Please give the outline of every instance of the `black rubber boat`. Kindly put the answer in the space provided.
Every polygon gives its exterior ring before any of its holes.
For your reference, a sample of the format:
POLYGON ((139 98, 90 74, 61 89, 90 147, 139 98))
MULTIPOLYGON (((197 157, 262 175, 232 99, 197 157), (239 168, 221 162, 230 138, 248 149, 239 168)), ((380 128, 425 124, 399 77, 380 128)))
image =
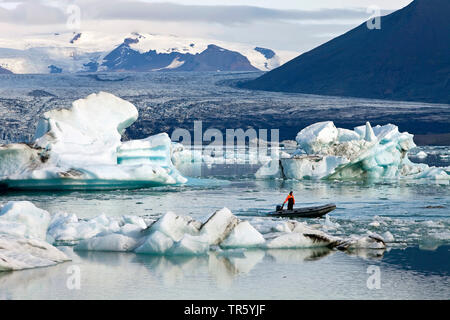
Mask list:
POLYGON ((321 217, 330 212, 336 209, 336 204, 327 204, 325 205, 312 207, 296 208, 292 210, 282 209, 281 206, 277 206, 276 211, 269 214, 269 216, 275 217, 298 218, 316 218, 321 217))

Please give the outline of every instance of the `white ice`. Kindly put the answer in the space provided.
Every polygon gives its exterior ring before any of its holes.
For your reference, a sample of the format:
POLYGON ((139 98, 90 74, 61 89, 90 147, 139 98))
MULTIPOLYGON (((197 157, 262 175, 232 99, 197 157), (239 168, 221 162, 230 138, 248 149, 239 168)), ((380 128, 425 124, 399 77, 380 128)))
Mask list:
POLYGON ((426 152, 422 151, 419 152, 415 155, 419 158, 426 158, 428 156, 426 152))
POLYGON ((28 201, 11 201, 0 207, 0 233, 13 235, 18 237, 31 238, 43 240, 46 240, 47 229, 50 222, 50 214, 46 211, 38 208, 28 201))
POLYGON ((44 267, 54 265, 58 263, 70 260, 65 254, 45 241, 45 240, 24 238, 0 233, 0 271, 9 271, 26 269, 40 267, 44 267))
POLYGON ((69 260, 69 258, 63 253, 46 241, 47 237, 47 230, 51 217, 47 211, 35 207, 31 202, 25 201, 11 201, 1 207, 0 212, 0 271, 7 271, 49 266, 61 262, 69 260))
POLYGON ((201 234, 205 237, 210 244, 217 245, 221 243, 232 231, 239 223, 239 219, 231 213, 230 209, 224 208, 217 211, 202 225, 201 230, 201 234))
POLYGON ((75 247, 75 250, 82 251, 104 251, 125 252, 130 251, 136 248, 139 242, 138 238, 128 236, 123 234, 117 233, 113 233, 102 236, 97 236, 93 238, 80 241, 75 247))
POLYGON ((101 235, 108 235, 112 233, 117 233, 126 236, 136 237, 143 230, 147 228, 147 224, 141 217, 128 215, 117 217, 109 217, 104 214, 102 214, 96 217, 86 220, 79 219, 75 214, 58 213, 53 216, 47 232, 49 236, 57 242, 64 243, 73 243, 82 240, 86 240, 101 235))

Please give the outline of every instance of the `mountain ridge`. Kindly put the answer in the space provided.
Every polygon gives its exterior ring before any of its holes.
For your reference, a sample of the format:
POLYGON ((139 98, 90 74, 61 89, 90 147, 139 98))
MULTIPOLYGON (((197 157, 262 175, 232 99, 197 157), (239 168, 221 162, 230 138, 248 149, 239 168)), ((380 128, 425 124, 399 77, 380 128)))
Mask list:
POLYGON ((135 44, 139 43, 139 39, 126 38, 123 43, 104 57, 101 67, 106 67, 108 71, 205 71, 260 71, 251 64, 248 58, 236 51, 231 51, 213 44, 209 44, 206 49, 198 53, 193 54, 188 52, 186 53, 176 51, 159 53, 155 50, 151 50, 142 53, 130 47, 130 44, 135 44))
POLYGON ((404 100, 446 103, 450 103, 450 47, 448 39, 450 38, 450 25, 447 20, 450 15, 450 0, 415 0, 405 7, 386 16, 381 17, 381 29, 368 29, 365 23, 301 55, 254 80, 240 84, 242 88, 271 91, 294 92, 312 94, 398 100, 404 100))
POLYGON ((291 59, 296 54, 286 51, 277 51, 252 45, 219 41, 197 38, 184 38, 171 35, 167 35, 144 33, 127 33, 111 34, 96 32, 70 32, 49 34, 23 39, 0 39, 0 66, 15 73, 45 73, 60 72, 64 73, 85 72, 103 72, 108 71, 115 72, 128 71, 133 72, 166 71, 268 71, 291 59))

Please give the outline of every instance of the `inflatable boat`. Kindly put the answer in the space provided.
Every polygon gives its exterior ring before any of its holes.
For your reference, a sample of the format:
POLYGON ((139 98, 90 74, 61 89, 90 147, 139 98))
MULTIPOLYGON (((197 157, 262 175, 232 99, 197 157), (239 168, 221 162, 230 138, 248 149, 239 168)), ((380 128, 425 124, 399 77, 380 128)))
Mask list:
POLYGON ((330 212, 336 209, 336 204, 327 204, 325 205, 312 207, 296 208, 292 210, 283 209, 282 206, 277 206, 276 210, 268 215, 270 216, 276 217, 299 218, 316 218, 321 217, 330 212))

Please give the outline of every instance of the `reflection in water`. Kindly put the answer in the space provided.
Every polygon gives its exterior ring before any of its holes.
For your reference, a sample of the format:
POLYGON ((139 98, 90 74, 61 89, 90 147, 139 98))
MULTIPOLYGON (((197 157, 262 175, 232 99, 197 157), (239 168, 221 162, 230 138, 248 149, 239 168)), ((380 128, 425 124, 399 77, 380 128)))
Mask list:
POLYGON ((182 281, 187 276, 191 276, 204 269, 207 265, 208 261, 206 256, 170 256, 135 255, 134 262, 144 266, 149 273, 156 278, 161 280, 165 286, 171 287, 182 281))
MULTIPOLYGON (((269 250, 229 250, 218 252, 213 251, 203 256, 168 256, 138 255, 131 253, 73 251, 71 247, 60 247, 73 261, 46 268, 40 268, 16 272, 0 272, 0 288, 12 288, 25 285, 30 291, 37 290, 43 280, 50 288, 53 281, 64 281, 68 266, 73 264, 82 266, 85 280, 97 282, 101 280, 104 283, 115 281, 115 278, 108 278, 110 273, 105 270, 121 269, 132 264, 134 276, 139 271, 136 277, 141 278, 145 274, 153 279, 160 279, 166 287, 175 286, 186 278, 197 274, 208 273, 215 281, 218 287, 226 288, 231 286, 235 277, 249 273, 260 263, 265 259, 279 264, 292 263, 300 263, 304 261, 314 261, 324 257, 335 251, 325 248, 306 249, 296 250, 291 249, 269 250)), ((4 300, 9 296, 0 296, 4 300)))
POLYGON ((267 256, 272 259, 277 263, 294 263, 306 261, 316 261, 321 259, 331 254, 336 253, 336 250, 332 250, 325 247, 321 248, 301 249, 271 249, 267 251, 267 256))
POLYGON ((363 259, 370 260, 380 260, 383 258, 384 254, 386 251, 386 249, 372 249, 359 248, 355 249, 351 249, 346 251, 347 254, 352 256, 356 256, 363 259))
POLYGON ((423 251, 413 247, 405 250, 392 249, 382 257, 383 252, 371 250, 354 250, 351 256, 341 251, 324 248, 308 249, 237 250, 213 251, 203 256, 158 256, 111 252, 73 252, 72 247, 61 247, 73 260, 51 267, 13 272, 0 273, 0 299, 112 299, 116 298, 127 299, 229 299, 250 297, 271 299, 276 298, 399 298, 442 297, 448 289, 448 247, 443 247, 433 252, 423 251), (382 271, 382 283, 384 291, 371 292, 366 287, 367 267, 371 265, 378 265, 382 271), (69 276, 68 268, 74 265, 79 266, 81 271, 81 290, 69 290, 66 284, 69 276), (413 292, 409 288, 417 288, 413 292))
POLYGON ((329 255, 337 251, 326 248, 312 248, 310 249, 282 249, 260 250, 228 250, 219 252, 211 251, 207 256, 164 256, 142 255, 136 255, 136 261, 142 264, 152 273, 156 275, 163 280, 164 284, 173 286, 187 276, 191 276, 196 273, 207 270, 208 274, 215 280, 217 285, 225 288, 231 286, 234 278, 240 275, 244 275, 249 273, 260 263, 265 259, 272 261, 278 264, 293 263, 300 263, 306 261, 316 261, 329 255))
POLYGON ((265 258, 265 252, 261 250, 241 251, 235 251, 225 252, 220 254, 212 253, 209 255, 208 266, 208 272, 213 277, 220 288, 226 288, 231 287, 235 277, 243 274, 247 274, 258 264, 265 258))

